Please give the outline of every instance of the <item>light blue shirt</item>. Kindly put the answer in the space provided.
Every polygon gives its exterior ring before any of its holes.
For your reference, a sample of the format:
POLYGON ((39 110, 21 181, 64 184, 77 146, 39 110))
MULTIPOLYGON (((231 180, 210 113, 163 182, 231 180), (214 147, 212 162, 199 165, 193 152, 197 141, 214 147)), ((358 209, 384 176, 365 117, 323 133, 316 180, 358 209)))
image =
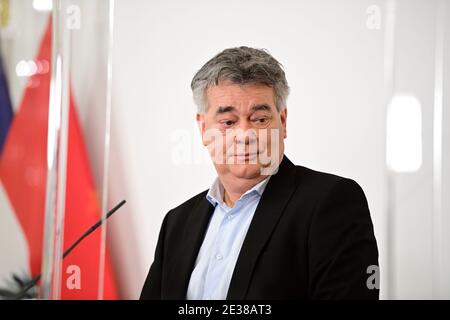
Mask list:
POLYGON ((235 204, 233 208, 228 207, 223 201, 224 197, 224 188, 217 177, 206 196, 208 200, 215 208, 204 239, 195 263, 194 269, 191 275, 188 287, 187 296, 187 300, 205 300, 209 299, 220 300, 226 299, 233 272, 244 240, 262 194, 270 177, 265 179, 243 194, 235 204))

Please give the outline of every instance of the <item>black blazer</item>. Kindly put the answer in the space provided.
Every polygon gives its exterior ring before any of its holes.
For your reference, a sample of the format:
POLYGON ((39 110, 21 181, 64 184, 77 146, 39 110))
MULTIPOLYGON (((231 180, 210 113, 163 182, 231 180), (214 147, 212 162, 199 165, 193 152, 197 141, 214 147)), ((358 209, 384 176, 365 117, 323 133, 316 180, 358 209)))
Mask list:
MULTIPOLYGON (((355 181, 334 175, 315 171, 301 166, 296 166, 284 155, 278 171, 271 177, 261 198, 238 257, 226 299, 378 299, 379 289, 369 289, 366 283, 371 274, 367 270, 370 265, 378 265, 378 251, 368 206, 363 190, 355 181)), ((154 260, 142 290, 140 299, 185 299, 188 285, 201 244, 214 208, 206 199, 205 191, 168 212, 163 221, 156 249, 154 260)))

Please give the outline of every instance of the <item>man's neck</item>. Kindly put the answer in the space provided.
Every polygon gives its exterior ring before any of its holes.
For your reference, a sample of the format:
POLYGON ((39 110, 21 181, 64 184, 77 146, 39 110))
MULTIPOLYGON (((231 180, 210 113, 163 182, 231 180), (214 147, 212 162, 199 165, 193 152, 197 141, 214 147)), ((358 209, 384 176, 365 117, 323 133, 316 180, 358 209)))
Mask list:
POLYGON ((236 178, 233 178, 233 182, 227 181, 226 177, 219 177, 220 180, 224 188, 224 198, 223 200, 227 206, 231 208, 234 207, 236 201, 247 191, 268 177, 262 175, 253 179, 240 179, 236 181, 236 178))

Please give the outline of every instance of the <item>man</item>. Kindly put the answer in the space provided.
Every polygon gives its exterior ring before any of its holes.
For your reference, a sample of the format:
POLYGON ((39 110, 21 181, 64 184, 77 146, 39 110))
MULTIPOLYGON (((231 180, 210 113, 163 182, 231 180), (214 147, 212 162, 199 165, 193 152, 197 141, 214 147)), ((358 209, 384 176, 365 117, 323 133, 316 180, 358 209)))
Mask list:
POLYGON ((294 165, 284 154, 287 112, 286 105, 289 89, 282 66, 267 51, 244 47, 225 49, 204 65, 193 78, 191 86, 198 111, 196 117, 204 144, 210 151, 218 176, 211 187, 168 212, 163 221, 153 262, 141 293, 141 299, 378 299, 379 289, 370 282, 371 273, 367 270, 378 270, 378 252, 367 202, 362 189, 352 180, 294 165))

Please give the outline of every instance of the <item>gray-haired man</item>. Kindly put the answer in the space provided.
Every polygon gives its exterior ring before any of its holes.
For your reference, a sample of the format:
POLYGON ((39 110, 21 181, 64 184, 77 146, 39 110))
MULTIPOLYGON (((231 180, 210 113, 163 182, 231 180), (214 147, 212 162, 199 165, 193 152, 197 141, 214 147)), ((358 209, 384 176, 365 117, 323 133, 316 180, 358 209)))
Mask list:
POLYGON ((142 299, 377 299, 379 294, 378 286, 372 283, 378 275, 367 274, 369 269, 378 272, 378 251, 366 198, 360 186, 352 180, 294 165, 284 154, 284 140, 287 136, 286 125, 287 114, 286 103, 289 89, 282 66, 267 51, 246 47, 225 49, 205 64, 193 78, 191 86, 198 109, 197 120, 203 143, 209 150, 218 176, 210 188, 169 211, 163 221, 153 262, 141 294, 142 299))

